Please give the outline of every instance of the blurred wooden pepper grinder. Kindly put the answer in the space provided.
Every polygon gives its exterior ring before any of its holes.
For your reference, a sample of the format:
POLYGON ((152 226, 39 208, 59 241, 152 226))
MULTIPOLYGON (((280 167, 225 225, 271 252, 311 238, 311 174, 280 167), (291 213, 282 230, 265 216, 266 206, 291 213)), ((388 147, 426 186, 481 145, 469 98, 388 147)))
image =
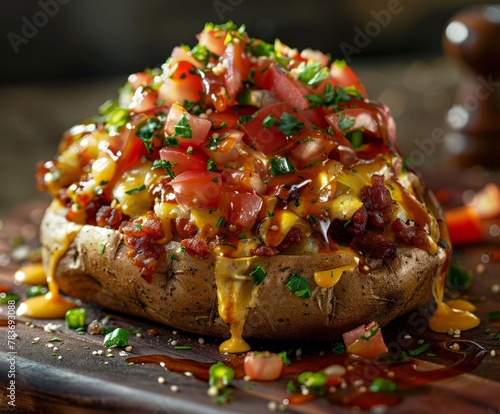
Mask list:
POLYGON ((488 168, 500 169, 500 5, 484 5, 462 11, 453 17, 446 28, 443 37, 443 47, 446 54, 460 62, 464 68, 461 81, 456 94, 455 104, 446 115, 447 122, 452 131, 447 134, 445 143, 448 151, 459 166, 466 167, 478 164, 488 168))

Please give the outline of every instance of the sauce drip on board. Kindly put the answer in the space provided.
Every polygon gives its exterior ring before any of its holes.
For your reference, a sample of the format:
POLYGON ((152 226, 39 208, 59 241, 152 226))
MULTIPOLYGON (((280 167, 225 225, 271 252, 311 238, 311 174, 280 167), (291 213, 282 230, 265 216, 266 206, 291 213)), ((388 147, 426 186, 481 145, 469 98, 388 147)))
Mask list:
POLYGON ((440 243, 441 247, 445 250, 447 256, 445 262, 442 267, 439 277, 437 277, 433 285, 433 295, 437 305, 436 309, 433 314, 428 320, 430 329, 436 332, 447 332, 451 330, 467 330, 477 327, 480 323, 480 319, 472 313, 470 306, 466 307, 464 302, 458 304, 453 302, 449 303, 444 302, 444 289, 451 253, 450 249, 451 243, 446 226, 443 220, 438 221, 441 238, 445 241, 440 243))
POLYGON ((55 274, 59 260, 66 252, 79 231, 79 227, 66 234, 64 244, 55 249, 50 256, 49 271, 45 278, 49 288, 49 292, 42 296, 38 296, 27 299, 21 303, 17 311, 17 315, 38 319, 47 319, 60 318, 64 317, 67 311, 76 307, 76 304, 64 298, 60 295, 59 288, 54 279, 55 274))
MULTIPOLYGON (((348 385, 331 393, 327 390, 325 397, 330 403, 366 409, 382 404, 390 406, 398 403, 406 390, 469 372, 476 368, 488 352, 483 348, 474 342, 463 340, 456 340, 437 343, 432 347, 437 356, 449 361, 449 365, 431 370, 423 370, 420 362, 414 358, 405 363, 387 364, 350 356, 346 353, 339 355, 326 355, 319 357, 306 357, 292 362, 292 365, 283 367, 281 379, 287 381, 295 379, 299 374, 308 371, 317 372, 335 364, 344 365, 347 369, 342 381, 348 385), (396 382, 399 392, 373 392, 368 390, 369 385, 375 378, 367 378, 367 373, 377 372, 376 378, 383 378, 396 382), (458 349, 451 348, 457 345, 458 349)), ((127 358, 127 363, 142 364, 153 363, 158 364, 170 371, 179 373, 190 372, 197 378, 204 381, 208 381, 211 364, 187 359, 180 359, 166 355, 147 355, 127 358)), ((242 379, 245 374, 243 366, 243 356, 232 355, 223 363, 235 370, 235 379, 242 379)), ((290 404, 298 404, 310 401, 316 398, 312 393, 306 396, 299 394, 284 394, 283 399, 287 399, 290 404)))
POLYGON ((24 283, 30 285, 42 285, 46 284, 46 274, 42 263, 34 263, 25 265, 15 272, 14 276, 14 280, 16 284, 24 283))

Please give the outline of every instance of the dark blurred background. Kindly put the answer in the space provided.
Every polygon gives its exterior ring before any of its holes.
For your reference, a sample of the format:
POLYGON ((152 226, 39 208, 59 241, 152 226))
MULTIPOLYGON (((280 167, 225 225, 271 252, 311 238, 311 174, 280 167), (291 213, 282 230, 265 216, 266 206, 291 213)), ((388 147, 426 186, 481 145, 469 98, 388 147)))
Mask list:
MULTIPOLYGON (((0 168, 0 213, 37 196, 33 178, 35 161, 52 158, 62 132, 78 121, 94 114, 100 103, 116 95, 117 88, 125 82, 127 74, 163 64, 175 45, 183 43, 193 46, 196 42, 195 34, 200 32, 206 22, 220 23, 229 20, 245 25, 250 35, 270 41, 277 37, 290 46, 300 49, 310 47, 330 53, 335 58, 347 58, 364 82, 370 97, 388 104, 397 122, 401 147, 408 153, 414 149, 420 136, 428 136, 443 124, 443 115, 452 104, 454 83, 458 80, 457 67, 442 56, 441 37, 447 22, 458 10, 480 2, 469 0, 348 0, 344 1, 302 0, 275 1, 249 0, 164 1, 158 0, 4 0, 1 17, 0 114, 1 135, 0 168)), ((423 164, 432 165, 431 155, 423 164)))

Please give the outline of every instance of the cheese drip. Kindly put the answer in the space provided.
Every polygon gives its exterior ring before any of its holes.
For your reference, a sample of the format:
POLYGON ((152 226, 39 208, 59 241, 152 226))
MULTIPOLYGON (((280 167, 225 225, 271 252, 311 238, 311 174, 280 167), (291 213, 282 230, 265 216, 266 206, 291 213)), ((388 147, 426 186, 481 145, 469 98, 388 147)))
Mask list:
MULTIPOLYGON (((480 319, 472 313, 474 306, 466 301, 455 302, 451 301, 447 303, 443 301, 444 293, 444 287, 446 279, 448 265, 450 258, 450 251, 446 247, 447 258, 439 275, 436 279, 433 286, 433 293, 437 306, 433 314, 428 320, 430 329, 436 332, 448 332, 451 330, 467 330, 477 327, 480 323, 480 319)), ((441 236, 450 247, 451 245, 447 229, 443 221, 439 221, 439 225, 441 236)))
POLYGON ((339 281, 342 275, 345 271, 349 271, 354 269, 358 266, 359 260, 357 257, 353 257, 353 262, 347 265, 332 269, 328 270, 314 272, 314 279, 317 285, 322 288, 330 288, 336 285, 339 281))
POLYGON ((76 227, 67 232, 62 245, 57 247, 51 254, 48 273, 46 276, 46 281, 50 290, 46 295, 33 297, 26 300, 21 303, 17 311, 17 315, 38 319, 47 319, 60 318, 64 317, 67 311, 78 306, 71 301, 67 300, 60 295, 59 288, 54 278, 57 266, 59 261, 66 252, 79 231, 80 227, 76 227))
POLYGON ((215 277, 217 289, 218 307, 218 311, 220 316, 225 322, 229 324, 231 337, 220 345, 219 350, 222 353, 240 353, 248 351, 250 347, 242 337, 244 326, 249 309, 254 306, 256 291, 253 278, 250 274, 253 269, 257 266, 256 261, 261 259, 257 257, 249 258, 239 258, 235 259, 223 257, 218 257, 216 261, 215 272, 215 277))

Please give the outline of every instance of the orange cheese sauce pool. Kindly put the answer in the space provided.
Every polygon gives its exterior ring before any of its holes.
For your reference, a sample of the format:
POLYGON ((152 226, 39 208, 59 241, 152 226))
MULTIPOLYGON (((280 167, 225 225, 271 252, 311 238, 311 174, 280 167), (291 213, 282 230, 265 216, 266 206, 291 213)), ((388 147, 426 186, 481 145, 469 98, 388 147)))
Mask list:
MULTIPOLYGON (((17 311, 17 315, 38 319, 52 319, 63 318, 68 310, 78 307, 75 303, 64 298, 60 295, 59 288, 53 277, 55 274, 59 260, 65 254, 78 232, 78 229, 67 235, 63 245, 58 247, 52 254, 49 265, 49 272, 46 276, 44 282, 48 283, 49 291, 46 295, 33 297, 26 300, 21 303, 17 311)), ((35 284, 40 284, 40 267, 25 267, 16 272, 17 277, 16 280, 23 280, 28 283, 38 282, 35 284)))

